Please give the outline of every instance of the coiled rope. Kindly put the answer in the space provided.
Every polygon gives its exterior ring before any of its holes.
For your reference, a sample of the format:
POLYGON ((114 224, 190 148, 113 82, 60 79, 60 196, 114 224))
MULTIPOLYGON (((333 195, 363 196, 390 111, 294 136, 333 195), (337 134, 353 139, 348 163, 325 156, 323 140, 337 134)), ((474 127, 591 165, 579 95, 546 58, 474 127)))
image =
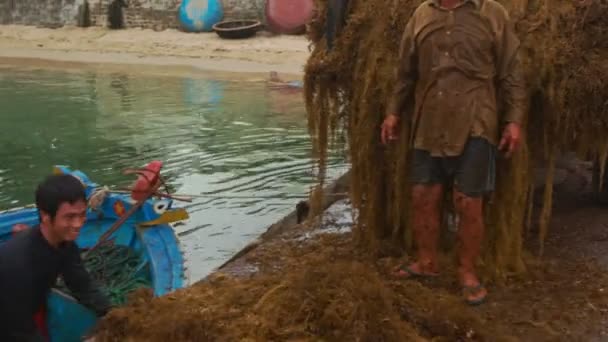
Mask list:
MULTIPOLYGON (((128 247, 111 243, 104 243, 86 255, 86 257, 83 261, 85 267, 92 278, 110 300, 113 305, 118 306, 122 305, 126 303, 127 297, 130 293, 140 288, 152 288, 152 283, 146 276, 148 263, 137 253, 132 249, 128 247)), ((59 290, 70 293, 62 280, 56 286, 59 290)))

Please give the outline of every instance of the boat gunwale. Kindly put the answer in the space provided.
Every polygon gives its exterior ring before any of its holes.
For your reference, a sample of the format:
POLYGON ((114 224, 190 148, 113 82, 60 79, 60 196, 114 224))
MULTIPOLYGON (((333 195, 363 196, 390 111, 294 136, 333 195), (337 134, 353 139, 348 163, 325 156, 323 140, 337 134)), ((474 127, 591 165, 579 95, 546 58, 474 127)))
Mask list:
POLYGON ((248 19, 234 19, 232 20, 227 20, 219 22, 213 25, 213 30, 215 31, 226 32, 235 32, 253 29, 254 28, 260 28, 262 27, 262 23, 258 20, 248 19), (221 27, 219 26, 223 24, 233 23, 237 22, 252 22, 252 25, 238 27, 226 28, 221 27))

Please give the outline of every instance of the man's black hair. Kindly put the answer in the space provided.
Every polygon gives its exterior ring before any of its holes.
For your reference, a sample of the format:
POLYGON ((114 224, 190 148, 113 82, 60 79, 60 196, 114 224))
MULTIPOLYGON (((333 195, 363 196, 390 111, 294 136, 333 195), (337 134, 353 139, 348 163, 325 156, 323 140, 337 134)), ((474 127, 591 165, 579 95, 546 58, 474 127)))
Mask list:
POLYGON ((39 211, 42 211, 50 215, 51 219, 54 219, 57 213, 58 209, 62 203, 68 203, 73 204, 79 201, 84 201, 86 204, 86 196, 84 186, 76 177, 69 175, 53 175, 46 178, 38 187, 36 191, 35 198, 36 205, 39 211))

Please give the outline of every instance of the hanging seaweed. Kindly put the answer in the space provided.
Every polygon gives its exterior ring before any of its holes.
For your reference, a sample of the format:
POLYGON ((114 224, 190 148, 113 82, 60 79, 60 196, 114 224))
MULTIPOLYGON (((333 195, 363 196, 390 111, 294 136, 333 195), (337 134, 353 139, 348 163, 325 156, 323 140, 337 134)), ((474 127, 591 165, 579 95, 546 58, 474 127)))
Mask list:
MULTIPOLYGON (((538 232, 542 247, 551 213, 551 182, 554 163, 557 155, 566 151, 576 151, 583 157, 599 158, 608 140, 605 100, 608 96, 608 89, 601 84, 608 74, 608 65, 604 62, 608 56, 608 6, 599 1, 499 0, 509 11, 522 44, 521 53, 529 96, 529 113, 523 125, 526 141, 512 158, 499 160, 496 191, 486 205, 486 237, 483 262, 487 274, 499 279, 510 273, 524 272, 523 251, 523 228, 530 214, 532 168, 548 163, 547 185, 538 232)), ((397 144, 386 148, 380 141, 380 127, 395 78, 394 72, 401 35, 413 11, 423 1, 417 0, 349 0, 346 24, 334 39, 332 49, 328 49, 324 33, 327 17, 327 0, 317 0, 317 14, 310 25, 309 38, 314 49, 306 66, 305 92, 310 132, 313 138, 314 151, 319 169, 319 184, 323 183, 328 147, 337 128, 346 132, 352 174, 351 195, 353 204, 359 213, 355 236, 358 243, 373 252, 383 254, 388 243, 403 248, 411 245, 408 217, 410 190, 407 183, 408 147, 408 126, 403 122, 397 144), (338 126, 335 118, 343 118, 338 126)))

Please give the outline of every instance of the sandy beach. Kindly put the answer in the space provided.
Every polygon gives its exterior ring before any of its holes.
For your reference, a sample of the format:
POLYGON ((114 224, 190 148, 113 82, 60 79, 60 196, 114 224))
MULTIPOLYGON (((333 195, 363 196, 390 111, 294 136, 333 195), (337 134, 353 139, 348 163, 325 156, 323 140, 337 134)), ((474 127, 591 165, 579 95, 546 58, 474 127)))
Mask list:
POLYGON ((151 66, 165 66, 186 67, 212 71, 266 73, 273 70, 284 74, 299 75, 303 74, 303 67, 309 55, 308 42, 305 36, 272 35, 261 31, 256 37, 243 40, 223 40, 214 33, 186 33, 175 30, 156 31, 141 29, 112 30, 98 27, 85 28, 67 27, 56 29, 39 28, 31 26, 7 25, 0 27, 0 63, 20 64, 43 63, 82 63, 151 66))

